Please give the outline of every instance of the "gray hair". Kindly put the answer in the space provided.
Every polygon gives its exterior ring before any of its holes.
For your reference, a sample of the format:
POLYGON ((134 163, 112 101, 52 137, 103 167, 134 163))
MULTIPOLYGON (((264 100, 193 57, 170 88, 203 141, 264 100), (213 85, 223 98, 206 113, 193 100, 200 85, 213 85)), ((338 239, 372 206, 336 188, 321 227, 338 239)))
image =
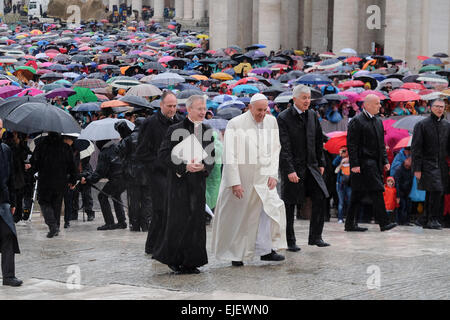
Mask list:
POLYGON ((293 97, 297 98, 302 94, 311 94, 311 90, 308 86, 300 84, 301 85, 296 86, 293 91, 293 97))
POLYGON ((185 104, 186 106, 186 108, 191 108, 195 101, 201 100, 206 103, 206 97, 203 95, 192 95, 187 99, 185 104))
POLYGON ((431 106, 433 107, 437 102, 441 102, 445 104, 443 105, 446 105, 446 103, 444 99, 440 98, 437 98, 439 99, 435 99, 432 103, 431 106))

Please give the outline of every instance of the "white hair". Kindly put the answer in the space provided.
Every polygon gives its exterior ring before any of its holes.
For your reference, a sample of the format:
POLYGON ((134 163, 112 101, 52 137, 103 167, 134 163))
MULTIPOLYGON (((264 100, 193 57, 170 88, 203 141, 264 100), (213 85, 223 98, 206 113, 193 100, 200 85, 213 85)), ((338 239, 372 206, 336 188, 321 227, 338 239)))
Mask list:
POLYGON ((293 97, 297 98, 302 94, 311 94, 311 89, 307 86, 301 84, 297 86, 296 86, 293 91, 293 97))
POLYGON ((187 99, 185 104, 186 106, 186 108, 191 108, 195 101, 200 100, 201 100, 206 103, 206 96, 204 95, 192 95, 187 99))

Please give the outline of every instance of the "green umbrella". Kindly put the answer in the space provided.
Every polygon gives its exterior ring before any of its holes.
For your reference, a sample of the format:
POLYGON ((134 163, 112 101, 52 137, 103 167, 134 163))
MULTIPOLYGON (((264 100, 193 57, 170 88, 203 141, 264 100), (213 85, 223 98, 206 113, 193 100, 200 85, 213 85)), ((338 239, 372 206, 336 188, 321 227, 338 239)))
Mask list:
POLYGON ((36 70, 33 67, 29 66, 18 66, 17 68, 16 66, 16 71, 21 70, 27 70, 34 74, 36 74, 36 70))
POLYGON ((442 68, 434 65, 431 65, 424 67, 419 70, 419 73, 431 72, 435 71, 439 71, 443 70, 442 68))
POLYGON ((73 95, 68 98, 68 102, 70 106, 74 107, 78 101, 80 101, 84 103, 91 102, 97 102, 98 100, 97 96, 90 89, 86 88, 78 87, 74 87, 73 90, 77 93, 73 95))

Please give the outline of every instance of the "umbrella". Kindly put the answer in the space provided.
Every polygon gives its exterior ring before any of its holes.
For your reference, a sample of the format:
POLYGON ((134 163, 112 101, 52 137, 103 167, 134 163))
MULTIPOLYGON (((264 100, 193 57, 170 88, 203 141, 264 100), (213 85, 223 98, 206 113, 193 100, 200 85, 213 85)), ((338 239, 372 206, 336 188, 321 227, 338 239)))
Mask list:
POLYGON ((90 89, 86 88, 78 87, 74 87, 73 90, 77 93, 73 95, 68 98, 68 102, 70 106, 74 107, 78 101, 80 101, 84 103, 89 102, 94 102, 98 101, 98 99, 96 95, 90 89))
POLYGON ((433 55, 433 57, 442 58, 448 58, 449 56, 448 54, 444 53, 437 53, 433 55))
POLYGON ((260 92, 260 91, 256 86, 250 85, 239 85, 233 88, 233 94, 238 94, 242 93, 255 94, 260 92))
POLYGON ((119 98, 119 100, 125 102, 134 107, 138 107, 151 108, 151 107, 147 100, 144 98, 137 96, 130 95, 126 95, 123 97, 119 98))
POLYGON ((44 93, 44 92, 35 88, 28 88, 24 90, 17 95, 18 97, 27 96, 35 96, 44 93))
POLYGON ((233 80, 233 76, 230 75, 230 74, 222 72, 220 72, 211 75, 211 78, 224 81, 231 80, 233 80))
POLYGON ((391 78, 380 82, 376 90, 380 90, 386 86, 386 84, 390 84, 395 90, 395 88, 399 88, 403 85, 403 81, 400 80, 395 78, 391 78))
POLYGON ((157 62, 150 62, 143 65, 144 70, 145 69, 149 69, 156 70, 159 72, 166 72, 166 68, 159 63, 157 62))
POLYGON ((139 81, 131 78, 132 79, 117 79, 110 83, 111 86, 118 88, 128 89, 132 87, 137 86, 143 84, 139 81))
POLYGON ((41 81, 43 79, 62 79, 65 77, 62 74, 54 72, 50 72, 45 74, 40 77, 41 81))
POLYGON ((95 151, 95 146, 91 141, 79 138, 74 141, 73 146, 74 149, 79 151, 80 153, 80 160, 84 159, 92 155, 95 151))
POLYGON ((84 139, 92 141, 111 140, 120 139, 120 134, 116 131, 114 127, 115 123, 121 121, 125 121, 130 129, 134 130, 135 125, 131 122, 123 119, 105 118, 105 119, 94 121, 89 124, 86 128, 82 130, 79 139, 84 139))
POLYGON ((150 84, 140 84, 130 88, 126 94, 126 96, 131 96, 148 97, 159 96, 163 94, 161 90, 155 86, 150 84))
POLYGON ((393 125, 394 128, 403 129, 405 129, 412 133, 416 124, 421 121, 425 119, 426 119, 426 117, 420 116, 407 116, 399 120, 394 124, 393 125))
POLYGON ((54 83, 49 84, 45 85, 42 87, 42 91, 48 92, 55 89, 60 88, 64 88, 65 86, 63 84, 54 82, 54 83))
MULTIPOLYGON (((359 94, 355 92, 350 92, 347 91, 343 92, 339 92, 338 95, 344 96, 348 98, 348 99, 351 103, 355 103, 359 101, 360 101, 360 96, 359 94)), ((325 96, 323 97, 327 100, 328 100, 325 96)))
POLYGON ((408 82, 410 83, 404 83, 400 88, 404 89, 415 90, 424 90, 426 89, 422 84, 413 82, 408 82))
POLYGON ((87 78, 78 81, 74 83, 74 86, 84 88, 93 89, 100 88, 104 88, 108 86, 108 84, 104 81, 100 79, 91 79, 87 78))
POLYGON ((409 75, 411 76, 407 76, 402 79, 403 82, 405 83, 416 82, 417 80, 420 76, 421 75, 409 75))
POLYGON ((351 48, 345 48, 341 50, 340 53, 345 54, 356 56, 357 54, 356 50, 355 50, 351 48))
POLYGON ((213 102, 221 104, 228 101, 237 100, 237 97, 233 95, 219 95, 213 98, 213 102))
POLYGON ((183 104, 185 103, 188 98, 194 95, 203 95, 203 93, 201 90, 197 89, 196 90, 190 89, 191 90, 186 90, 181 92, 177 94, 178 103, 183 104))
POLYGON ((267 68, 254 68, 256 69, 252 69, 249 73, 255 74, 258 75, 263 75, 265 73, 270 74, 268 75, 272 74, 273 71, 271 69, 267 68))
POLYGON ((0 118, 2 119, 8 115, 11 111, 23 104, 29 102, 37 102, 46 103, 46 101, 44 97, 39 97, 25 96, 23 97, 13 97, 1 102, 0 107, 0 118))
POLYGON ((411 147, 412 140, 412 136, 411 136, 407 135, 409 136, 403 138, 396 144, 395 145, 392 149, 393 152, 396 152, 401 150, 402 149, 409 147, 411 147))
POLYGON ((336 94, 328 94, 323 96, 323 99, 326 99, 328 101, 343 101, 349 99, 347 96, 336 94))
POLYGON ((208 125, 214 129, 219 130, 225 130, 227 126, 228 122, 228 120, 219 118, 211 118, 213 119, 205 120, 202 122, 207 125, 208 125))
POLYGON ((438 75, 430 74, 426 74, 428 75, 423 75, 417 78, 417 81, 432 82, 437 83, 448 84, 448 81, 446 77, 443 77, 438 75))
POLYGON ((346 146, 347 144, 347 132, 335 132, 330 138, 324 146, 325 150, 332 154, 339 154, 339 152, 341 148, 346 146))
POLYGON ((175 73, 168 72, 164 72, 155 76, 152 80, 152 83, 159 83, 164 84, 169 86, 171 85, 175 85, 182 82, 185 82, 185 79, 181 76, 175 73))
POLYGON ((378 84, 378 82, 374 77, 367 75, 365 76, 354 77, 354 80, 358 80, 363 82, 366 83, 370 83, 371 89, 373 89, 377 88, 378 84))
POLYGON ((96 112, 101 111, 100 105, 102 104, 99 102, 88 102, 90 103, 86 103, 80 104, 73 108, 72 109, 73 112, 96 112))
POLYGON ((396 102, 405 102, 412 101, 421 100, 421 96, 415 92, 410 90, 402 89, 393 90, 390 94, 391 101, 396 102))
POLYGON ((343 88, 344 89, 354 87, 362 87, 364 86, 364 82, 360 80, 351 80, 342 83, 338 85, 339 88, 343 88))
POLYGON ((4 119, 5 127, 11 130, 22 132, 27 134, 41 132, 56 132, 60 133, 67 132, 79 133, 81 129, 79 125, 73 117, 68 113, 47 103, 29 102, 18 107, 9 113, 4 119))
POLYGON ((296 80, 296 83, 305 84, 315 85, 328 84, 332 82, 327 76, 316 74, 307 74, 303 76, 302 76, 296 80))
POLYGON ((129 105, 127 102, 118 100, 110 100, 112 101, 108 101, 101 103, 100 107, 101 109, 105 108, 124 107, 128 107, 129 105))
POLYGON ((5 99, 13 96, 21 92, 23 89, 17 86, 12 85, 8 85, 6 86, 0 87, 0 98, 1 98, 5 99))
POLYGON ((227 119, 225 120, 230 120, 242 114, 242 112, 240 109, 234 108, 224 108, 226 109, 219 110, 217 113, 216 118, 227 119))
POLYGON ((364 101, 364 100, 368 95, 372 94, 377 96, 381 99, 379 100, 384 100, 388 99, 384 94, 379 91, 369 90, 363 91, 365 92, 360 93, 360 101, 364 101))
POLYGON ((245 108, 246 106, 247 105, 243 102, 238 100, 234 100, 232 101, 228 101, 221 104, 218 108, 219 111, 224 109, 233 108, 239 109, 241 110, 245 108))
POLYGON ((428 59, 423 61, 422 64, 425 65, 439 65, 443 64, 443 63, 440 58, 430 58, 428 59))
POLYGON ((329 59, 324 61, 319 64, 318 69, 323 70, 327 70, 336 68, 342 65, 343 64, 342 61, 341 61, 337 59, 329 59))
POLYGON ((67 98, 72 95, 77 93, 73 89, 67 88, 57 88, 45 94, 45 97, 50 99, 53 98, 58 97, 67 98))
POLYGON ((419 73, 433 72, 437 71, 441 71, 444 70, 440 67, 434 65, 431 65, 424 67, 419 70, 419 73))
POLYGON ((83 55, 74 55, 76 56, 72 56, 71 60, 74 61, 80 62, 83 63, 88 63, 92 61, 92 60, 89 56, 83 55))

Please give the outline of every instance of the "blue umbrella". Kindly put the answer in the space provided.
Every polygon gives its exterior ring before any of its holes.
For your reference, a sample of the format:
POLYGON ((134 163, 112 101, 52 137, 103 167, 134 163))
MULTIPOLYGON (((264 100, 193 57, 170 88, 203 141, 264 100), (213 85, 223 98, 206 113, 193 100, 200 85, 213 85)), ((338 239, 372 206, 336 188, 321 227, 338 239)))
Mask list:
POLYGON ((77 105, 77 106, 72 109, 73 112, 96 112, 101 110, 100 105, 102 104, 99 102, 88 102, 90 103, 85 103, 77 105))
POLYGON ((440 58, 431 58, 426 60, 425 60, 421 63, 424 65, 439 65, 443 64, 440 58))
POLYGON ((219 103, 217 103, 213 101, 208 99, 206 103, 207 109, 212 109, 216 110, 219 106, 219 103))
POLYGON ((250 85, 239 85, 234 88, 233 89, 233 94, 245 93, 250 94, 255 94, 260 92, 260 91, 257 87, 250 85))
POLYGON ((247 105, 250 103, 251 99, 250 97, 242 97, 238 98, 238 100, 246 104, 247 105))
POLYGON ((326 76, 318 74, 307 74, 303 76, 302 76, 296 80, 296 83, 301 84, 317 85, 328 84, 332 83, 332 80, 330 79, 326 76))
POLYGON ((382 81, 388 78, 380 74, 370 74, 370 76, 376 79, 376 80, 381 82, 382 81))
POLYGON ((238 100, 234 100, 236 101, 229 101, 225 102, 218 107, 218 111, 225 109, 232 108, 240 109, 241 110, 245 108, 246 107, 245 103, 242 102, 238 100))
POLYGON ((215 118, 207 120, 206 121, 205 119, 203 123, 210 126, 215 129, 220 130, 225 130, 227 126, 228 122, 228 120, 220 118, 215 118))
POLYGON ((213 98, 213 102, 220 104, 224 103, 225 102, 238 100, 236 96, 226 95, 220 95, 213 98))

